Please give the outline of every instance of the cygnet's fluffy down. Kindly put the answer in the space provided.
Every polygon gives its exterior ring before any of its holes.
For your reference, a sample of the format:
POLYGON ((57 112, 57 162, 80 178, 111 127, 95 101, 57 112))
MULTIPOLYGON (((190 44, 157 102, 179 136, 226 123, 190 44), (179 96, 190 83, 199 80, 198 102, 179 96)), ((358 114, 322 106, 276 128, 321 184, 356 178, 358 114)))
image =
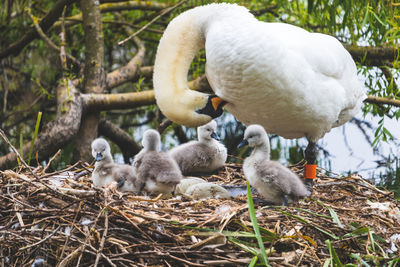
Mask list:
POLYGON ((174 193, 177 195, 186 193, 187 189, 192 185, 200 183, 205 183, 207 182, 203 179, 196 177, 187 177, 183 179, 182 179, 178 185, 177 185, 174 193))
POLYGON ((114 163, 112 157, 109 144, 104 138, 98 138, 93 141, 91 145, 92 151, 92 156, 96 159, 95 166, 92 176, 94 186, 98 188, 106 186, 115 181, 120 185, 120 191, 131 191, 135 192, 139 190, 138 189, 137 178, 133 167, 129 165, 119 164, 114 163))
POLYGON ((251 155, 244 160, 243 169, 246 178, 249 182, 259 193, 266 200, 278 205, 286 205, 289 197, 293 200, 295 200, 301 197, 305 197, 310 194, 303 183, 297 175, 287 168, 278 162, 270 160, 270 143, 266 132, 262 126, 258 125, 249 125, 245 131, 244 138, 239 147, 246 145, 248 145, 253 148, 251 155))
POLYGON ((198 136, 198 141, 191 141, 174 148, 170 150, 169 154, 173 157, 178 164, 183 174, 186 175, 200 173, 210 173, 222 167, 227 159, 227 150, 225 146, 218 141, 219 140, 218 136, 215 132, 217 125, 215 121, 212 121, 207 124, 197 128, 198 136))
POLYGON ((194 184, 187 188, 185 194, 192 197, 192 198, 197 200, 204 199, 216 198, 217 199, 226 199, 231 197, 229 193, 226 189, 219 185, 212 183, 207 182, 205 183, 198 183, 194 184))
POLYGON ((176 162, 166 153, 160 151, 161 142, 159 133, 155 130, 149 129, 144 132, 142 143, 143 148, 135 157, 133 164, 137 176, 141 183, 141 188, 150 193, 162 193, 166 194, 171 193, 174 191, 176 185, 181 181, 182 175, 176 162))

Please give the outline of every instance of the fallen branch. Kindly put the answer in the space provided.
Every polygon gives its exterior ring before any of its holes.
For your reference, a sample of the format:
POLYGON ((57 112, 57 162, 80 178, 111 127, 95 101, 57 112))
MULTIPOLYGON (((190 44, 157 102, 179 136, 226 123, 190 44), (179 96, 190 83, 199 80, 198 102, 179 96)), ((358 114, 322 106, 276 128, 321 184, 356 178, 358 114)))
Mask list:
POLYGON ((22 251, 20 250, 25 250, 41 244, 45 242, 49 239, 55 234, 57 233, 57 232, 61 227, 61 225, 59 225, 54 231, 43 239, 33 244, 23 247, 18 250, 22 251))

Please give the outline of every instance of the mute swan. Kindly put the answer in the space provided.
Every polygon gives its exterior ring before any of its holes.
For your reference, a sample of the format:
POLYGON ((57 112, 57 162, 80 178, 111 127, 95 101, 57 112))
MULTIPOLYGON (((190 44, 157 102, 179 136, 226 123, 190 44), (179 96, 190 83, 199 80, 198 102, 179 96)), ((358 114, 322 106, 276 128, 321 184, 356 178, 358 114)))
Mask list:
POLYGON ((293 199, 308 196, 310 193, 297 175, 290 170, 279 163, 280 162, 270 161, 270 144, 267 134, 262 126, 258 125, 251 125, 246 128, 243 141, 239 145, 239 147, 246 145, 254 148, 250 156, 244 160, 243 169, 246 178, 253 187, 268 201, 277 204, 285 206, 290 196, 293 199))
POLYGON ((220 3, 196 7, 181 14, 170 22, 160 41, 155 60, 153 81, 156 101, 163 114, 174 122, 191 127, 202 125, 221 115, 223 106, 239 120, 246 124, 260 124, 269 132, 287 138, 295 138, 306 137, 309 142, 304 156, 308 164, 305 169, 305 178, 315 178, 316 142, 334 127, 338 127, 352 118, 360 109, 362 102, 366 96, 357 77, 357 71, 354 61, 338 40, 325 34, 312 33, 295 26, 283 23, 269 23, 258 21, 246 8, 235 4, 220 3), (188 89, 187 76, 190 63, 200 48, 206 48, 206 75, 215 95, 210 95, 188 89))
POLYGON ((217 125, 214 120, 207 124, 197 128, 198 136, 198 141, 192 141, 181 145, 170 150, 169 153, 175 160, 180 168, 182 173, 185 175, 197 173, 207 173, 215 171, 223 166, 227 158, 227 150, 225 146, 218 141, 219 139, 218 135, 215 133, 217 125))
POLYGON ((135 157, 133 163, 138 179, 141 181, 142 188, 151 193, 170 193, 174 191, 176 185, 180 182, 182 175, 176 162, 166 153, 160 151, 160 147, 161 143, 160 138, 160 134, 156 131, 152 129, 144 131, 142 142, 143 148, 135 157))
POLYGON ((128 165, 117 164, 113 162, 112 156, 110 151, 110 147, 108 143, 104 138, 98 138, 93 141, 91 145, 92 149, 92 156, 96 159, 95 166, 94 170, 92 174, 93 183, 95 187, 103 187, 108 185, 113 182, 117 182, 121 191, 137 191, 138 189, 136 183, 137 179, 134 170, 132 166, 128 165))

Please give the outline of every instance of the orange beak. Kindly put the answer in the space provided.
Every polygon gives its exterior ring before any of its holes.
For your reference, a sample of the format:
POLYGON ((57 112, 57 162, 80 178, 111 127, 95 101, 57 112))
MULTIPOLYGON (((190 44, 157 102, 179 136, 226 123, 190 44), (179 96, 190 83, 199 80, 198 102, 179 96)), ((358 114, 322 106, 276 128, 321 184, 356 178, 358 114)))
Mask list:
POLYGON ((218 107, 222 104, 225 104, 226 102, 219 97, 215 97, 211 99, 212 105, 215 111, 216 109, 217 111, 218 107))

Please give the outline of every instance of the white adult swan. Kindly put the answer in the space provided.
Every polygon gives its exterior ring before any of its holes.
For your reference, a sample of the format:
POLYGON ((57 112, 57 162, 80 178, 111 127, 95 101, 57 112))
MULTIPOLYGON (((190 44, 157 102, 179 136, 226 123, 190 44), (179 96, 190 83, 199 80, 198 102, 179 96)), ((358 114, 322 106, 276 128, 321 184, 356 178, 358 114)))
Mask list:
POLYGON ((334 127, 340 126, 352 118, 360 109, 362 101, 366 96, 358 79, 354 61, 338 40, 328 35, 312 33, 298 27, 282 23, 269 23, 258 21, 246 8, 233 4, 220 3, 197 7, 182 13, 170 22, 160 41, 155 61, 153 81, 157 103, 164 115, 174 122, 192 127, 205 124, 222 113, 222 106, 226 103, 225 108, 244 124, 261 124, 270 134, 277 134, 286 138, 299 138, 305 136, 309 142, 305 154, 306 161, 313 165, 315 160, 315 143, 334 127), (197 52, 204 47, 206 52, 206 75, 215 95, 209 95, 188 89, 187 75, 190 64, 197 52))

